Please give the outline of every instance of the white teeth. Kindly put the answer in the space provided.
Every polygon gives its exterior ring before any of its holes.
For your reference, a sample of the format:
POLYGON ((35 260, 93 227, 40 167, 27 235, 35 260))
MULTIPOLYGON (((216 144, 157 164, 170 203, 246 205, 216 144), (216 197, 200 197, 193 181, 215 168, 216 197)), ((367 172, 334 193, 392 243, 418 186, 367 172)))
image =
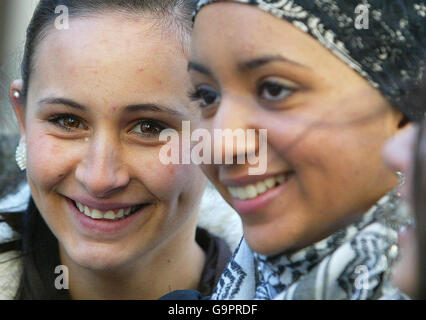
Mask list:
POLYGON ((285 180, 285 178, 286 180, 285 175, 279 175, 276 179, 279 184, 282 184, 285 180))
POLYGON ((103 218, 106 219, 113 220, 115 219, 115 215, 113 211, 109 211, 103 215, 103 218))
POLYGON ((122 218, 124 215, 124 209, 120 209, 117 214, 116 217, 118 218, 122 218))
POLYGON ((235 188, 229 187, 228 189, 232 197, 238 197, 238 193, 235 188))
POLYGON ((245 187, 245 191, 247 198, 253 198, 257 196, 257 192, 256 187, 255 185, 249 185, 245 187))
POLYGON ((286 175, 280 173, 280 175, 266 179, 255 184, 251 184, 244 187, 228 187, 228 190, 232 197, 237 198, 242 200, 255 198, 259 195, 264 193, 270 189, 274 188, 277 185, 283 184, 287 180, 286 175))
POLYGON ((84 208, 84 212, 83 213, 87 216, 91 217, 91 213, 88 207, 86 205, 84 208))
POLYGON ((246 195, 245 188, 237 188, 237 197, 241 199, 245 199, 247 198, 246 195))
POLYGON ((259 182, 256 184, 256 188, 259 195, 260 194, 264 193, 268 189, 265 183, 261 182, 259 182))
POLYGON ((76 206, 80 212, 93 219, 119 220, 120 219, 126 216, 129 216, 132 211, 135 207, 123 209, 119 209, 116 214, 113 210, 109 210, 105 212, 97 209, 90 209, 86 206, 78 202, 75 202, 76 206))
POLYGON ((93 209, 91 212, 91 217, 94 219, 102 219, 104 217, 102 213, 98 210, 97 209, 93 209))
POLYGON ((264 181, 264 182, 269 189, 274 187, 275 185, 276 179, 274 178, 269 178, 264 181))

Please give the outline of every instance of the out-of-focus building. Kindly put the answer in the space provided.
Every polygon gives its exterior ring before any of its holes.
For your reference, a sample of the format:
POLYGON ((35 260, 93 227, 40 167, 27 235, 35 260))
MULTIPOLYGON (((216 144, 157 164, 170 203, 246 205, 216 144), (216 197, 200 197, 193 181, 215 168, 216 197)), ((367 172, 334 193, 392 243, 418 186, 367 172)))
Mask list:
POLYGON ((10 82, 14 79, 19 78, 20 70, 20 62, 22 57, 25 40, 25 35, 26 29, 38 0, 0 0, 0 135, 3 134, 17 133, 18 128, 16 124, 15 118, 9 102, 8 95, 10 82))

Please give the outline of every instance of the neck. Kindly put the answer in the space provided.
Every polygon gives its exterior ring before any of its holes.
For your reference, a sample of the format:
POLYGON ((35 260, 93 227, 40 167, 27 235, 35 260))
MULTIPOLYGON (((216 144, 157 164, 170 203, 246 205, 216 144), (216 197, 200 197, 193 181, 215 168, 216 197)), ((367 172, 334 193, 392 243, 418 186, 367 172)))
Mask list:
POLYGON ((197 289, 205 261, 205 254, 195 241, 195 231, 189 234, 184 230, 163 244, 142 255, 134 261, 123 266, 118 267, 113 270, 101 271, 88 269, 74 262, 60 244, 61 263, 68 266, 69 272, 69 288, 71 298, 77 300, 151 300, 156 299, 174 290, 191 289, 197 289))

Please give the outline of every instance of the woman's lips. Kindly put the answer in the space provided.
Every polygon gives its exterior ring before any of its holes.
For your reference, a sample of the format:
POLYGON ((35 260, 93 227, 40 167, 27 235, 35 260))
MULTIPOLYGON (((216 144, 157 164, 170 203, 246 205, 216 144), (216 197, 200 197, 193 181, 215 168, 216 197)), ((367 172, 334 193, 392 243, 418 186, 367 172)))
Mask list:
POLYGON ((235 210, 242 214, 248 214, 257 212, 263 208, 269 203, 271 199, 278 195, 286 187, 289 180, 292 176, 294 172, 286 172, 267 177, 263 180, 250 184, 238 187, 232 186, 227 186, 228 191, 232 197, 231 202, 235 210))
MULTIPOLYGON (((66 199, 67 205, 71 209, 72 215, 76 222, 78 227, 90 233, 105 234, 116 234, 132 225, 136 218, 150 206, 149 204, 140 205, 131 209, 129 208, 124 212, 125 208, 119 209, 109 210, 105 212, 98 209, 91 208, 90 212, 84 213, 80 211, 82 204, 78 204, 80 210, 72 199, 66 199), (111 220, 111 214, 114 214, 114 218, 111 220), (118 217, 122 214, 122 217, 118 217), (100 215, 104 215, 101 218, 100 215)), ((83 210, 86 210, 87 206, 84 207, 83 210)))

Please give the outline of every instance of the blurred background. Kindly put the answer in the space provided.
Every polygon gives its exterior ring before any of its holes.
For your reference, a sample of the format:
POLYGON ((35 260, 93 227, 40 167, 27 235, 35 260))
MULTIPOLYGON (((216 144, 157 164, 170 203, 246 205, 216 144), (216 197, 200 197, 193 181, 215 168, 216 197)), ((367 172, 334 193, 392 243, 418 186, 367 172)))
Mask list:
POLYGON ((23 53, 26 29, 38 0, 0 0, 0 211, 12 211, 4 206, 17 205, 13 199, 7 199, 7 195, 19 194, 19 191, 25 190, 22 188, 25 177, 25 173, 20 172, 14 160, 15 151, 19 140, 19 132, 17 124, 8 96, 9 86, 12 81, 20 77, 20 63, 23 53))
POLYGON ((0 0, 0 135, 7 134, 16 134, 18 129, 16 123, 8 98, 9 83, 19 77, 19 66, 23 51, 25 40, 25 31, 38 0, 0 0))

